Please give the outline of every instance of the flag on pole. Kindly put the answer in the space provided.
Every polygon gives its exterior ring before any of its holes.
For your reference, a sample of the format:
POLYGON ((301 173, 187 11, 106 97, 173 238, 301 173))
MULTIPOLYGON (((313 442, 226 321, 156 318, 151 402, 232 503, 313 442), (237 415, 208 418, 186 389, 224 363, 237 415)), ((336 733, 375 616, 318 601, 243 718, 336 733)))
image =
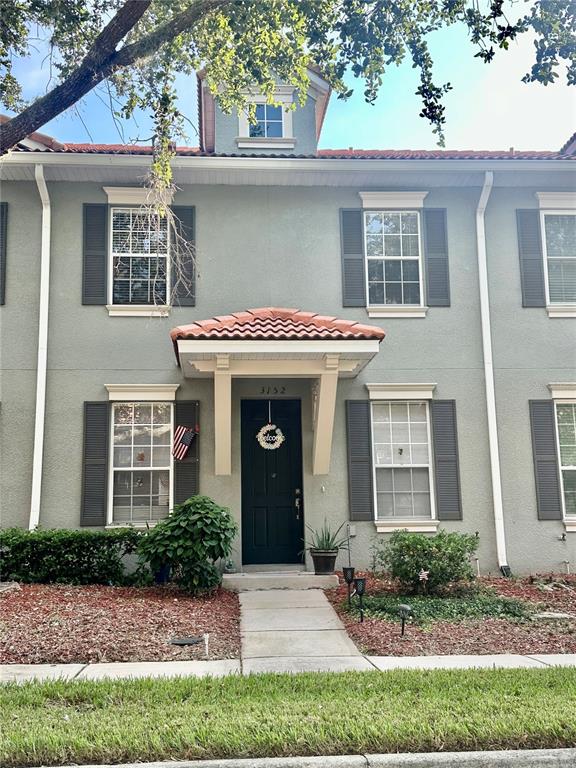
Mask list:
POLYGON ((183 460, 186 456, 190 448, 190 446, 198 431, 197 427, 195 428, 191 428, 183 426, 177 426, 175 430, 172 450, 172 454, 176 460, 183 460))

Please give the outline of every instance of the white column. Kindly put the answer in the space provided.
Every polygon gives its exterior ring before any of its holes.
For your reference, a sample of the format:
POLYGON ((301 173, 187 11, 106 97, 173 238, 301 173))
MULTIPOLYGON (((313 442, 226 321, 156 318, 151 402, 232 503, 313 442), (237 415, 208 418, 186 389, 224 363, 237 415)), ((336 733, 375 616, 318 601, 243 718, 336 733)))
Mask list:
POLYGON ((229 359, 227 355, 217 355, 216 369, 214 373, 214 407, 215 429, 215 475, 231 475, 231 374, 229 370, 229 359))
POLYGON ((329 474, 337 388, 339 359, 339 355, 325 355, 325 362, 326 371, 319 376, 318 396, 316 410, 316 416, 314 428, 313 453, 313 475, 329 474))

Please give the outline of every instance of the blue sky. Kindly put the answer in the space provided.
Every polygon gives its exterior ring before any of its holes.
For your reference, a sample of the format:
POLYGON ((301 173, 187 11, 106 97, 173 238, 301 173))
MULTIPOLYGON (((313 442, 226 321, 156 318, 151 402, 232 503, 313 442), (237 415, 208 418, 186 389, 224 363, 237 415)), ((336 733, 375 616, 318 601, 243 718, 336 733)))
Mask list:
MULTIPOLYGON (((451 82, 454 89, 444 98, 447 110, 446 146, 455 149, 558 149, 576 129, 576 87, 567 87, 563 75, 554 86, 524 85, 520 79, 533 62, 533 43, 526 34, 507 51, 498 52, 494 61, 488 66, 477 59, 463 29, 454 27, 434 33, 430 40, 438 83, 451 82)), ((391 67, 387 73, 376 104, 366 105, 362 95, 362 83, 350 77, 350 84, 356 90, 348 101, 331 100, 324 125, 320 146, 324 148, 387 148, 432 149, 436 147, 436 139, 426 121, 419 117, 420 102, 414 92, 418 84, 417 71, 407 61, 400 67, 391 67)), ((141 113, 135 121, 124 122, 120 133, 105 103, 106 92, 102 90, 99 95, 92 93, 75 108, 47 124, 40 130, 63 141, 107 143, 129 142, 139 139, 147 143, 151 133, 149 117, 141 113)), ((26 98, 44 92, 48 79, 48 69, 42 66, 42 56, 38 55, 18 64, 16 72, 23 83, 26 98)), ((196 86, 182 77, 179 81, 180 108, 197 127, 196 86)), ((194 128, 189 127, 189 145, 199 144, 194 128)))

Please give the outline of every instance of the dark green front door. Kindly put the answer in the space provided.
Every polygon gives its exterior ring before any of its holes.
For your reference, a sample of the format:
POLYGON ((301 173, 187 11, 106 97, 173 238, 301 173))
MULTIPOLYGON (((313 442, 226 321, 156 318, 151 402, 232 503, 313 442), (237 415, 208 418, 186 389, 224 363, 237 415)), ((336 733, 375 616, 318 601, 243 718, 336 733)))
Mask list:
POLYGON ((300 400, 243 400, 241 404, 242 476, 242 543, 244 564, 298 563, 302 561, 300 553, 303 548, 302 464, 301 417, 300 400), (273 424, 280 429, 285 439, 280 446, 274 449, 264 448, 259 444, 257 436, 262 427, 268 424, 269 412, 273 424))

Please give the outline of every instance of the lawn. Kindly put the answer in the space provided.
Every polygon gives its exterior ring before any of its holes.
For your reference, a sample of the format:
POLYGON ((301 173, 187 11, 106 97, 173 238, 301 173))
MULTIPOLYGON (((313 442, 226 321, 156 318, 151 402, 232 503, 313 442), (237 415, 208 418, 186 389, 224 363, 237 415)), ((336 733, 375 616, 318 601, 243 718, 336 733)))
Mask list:
POLYGON ((543 653, 576 653, 576 580, 575 576, 507 579, 481 578, 476 583, 476 590, 467 595, 440 598, 399 596, 397 585, 389 580, 368 576, 365 603, 365 621, 359 624, 356 600, 353 612, 348 612, 345 585, 326 593, 344 623, 349 634, 362 652, 372 655, 416 656, 421 655, 516 653, 524 654, 543 653), (398 606, 405 602, 413 607, 415 619, 407 624, 405 636, 401 638, 398 606), (542 611, 571 614, 573 619, 553 620, 534 619, 534 614, 542 611))
POLYGON ((182 647, 171 645, 169 641, 174 636, 200 636, 208 632, 210 659, 239 657, 240 640, 239 621, 239 602, 236 594, 220 590, 204 597, 192 597, 173 587, 130 588, 102 586, 83 586, 24 584, 19 588, 0 595, 0 663, 70 663, 180 660, 204 658, 204 644, 182 647))
POLYGON ((89 764, 209 758, 297 755, 567 747, 576 744, 576 668, 551 668, 536 670, 407 671, 256 676, 192 679, 6 684, 0 692, 3 721, 0 759, 2 766, 89 764))

